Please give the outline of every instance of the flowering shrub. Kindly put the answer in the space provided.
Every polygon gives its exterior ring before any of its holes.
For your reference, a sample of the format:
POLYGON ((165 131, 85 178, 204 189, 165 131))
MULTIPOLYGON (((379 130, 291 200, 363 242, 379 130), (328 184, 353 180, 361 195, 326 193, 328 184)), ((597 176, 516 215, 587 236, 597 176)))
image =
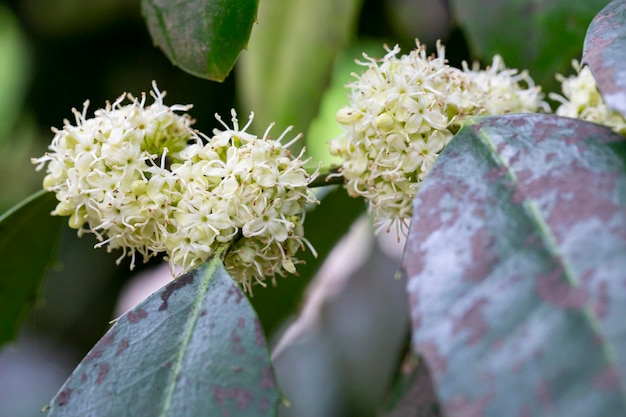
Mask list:
MULTIPOLYGON (((68 215, 70 227, 95 234, 106 250, 122 249, 120 260, 130 255, 132 270, 137 252, 145 261, 163 251, 175 276, 189 271, 206 261, 220 244, 231 245, 224 263, 232 277, 250 291, 252 282, 264 284, 268 277, 296 273, 296 253, 305 246, 314 250, 303 235, 303 223, 306 205, 318 202, 307 186, 317 176, 304 170, 303 151, 295 159, 287 149, 299 136, 283 146, 286 129, 276 141, 270 138, 271 125, 260 139, 247 131, 254 117, 240 130, 236 112, 232 110, 232 129, 216 115, 225 130, 216 129, 211 137, 191 129, 192 119, 187 113, 191 105, 165 106, 162 94, 154 84, 152 94, 155 102, 147 106, 145 93, 140 99, 125 94, 87 119, 88 101, 81 112, 74 110, 76 127, 66 120, 62 130, 56 129, 49 153, 33 160, 39 170, 47 166, 44 189, 55 192, 59 201, 53 215, 68 215)), ((467 116, 551 111, 541 92, 527 72, 506 68, 501 56, 495 56, 490 67, 481 70, 477 63, 458 69, 447 64, 444 45, 437 43, 437 54, 429 57, 419 41, 415 50, 399 57, 400 49, 397 45, 380 60, 365 56, 366 60, 358 63, 367 68, 350 86, 350 105, 337 111, 337 120, 346 133, 330 142, 331 153, 344 159, 339 172, 351 197, 365 197, 380 229, 394 227, 398 235, 406 233, 412 213, 412 200, 436 159, 453 136, 458 121, 467 116)), ((559 76, 564 96, 553 94, 549 96, 560 103, 556 114, 606 124, 621 133, 626 132, 625 118, 605 105, 588 68, 573 62, 578 75, 567 78, 559 76)))
MULTIPOLYGON (((241 123, 235 110, 209 134, 192 129, 191 105, 165 105, 164 94, 154 84, 151 104, 147 95, 123 95, 88 117, 88 102, 57 130, 47 152, 32 162, 44 171, 43 190, 0 218, 0 342, 10 340, 52 259, 61 220, 46 215, 67 216, 69 226, 98 240, 96 245, 130 258, 130 268, 157 256, 168 262, 173 280, 115 319, 107 333, 78 366, 46 408, 49 417, 77 415, 275 416, 281 397, 294 401, 290 416, 396 414, 383 408, 383 397, 393 402, 418 392, 425 413, 453 416, 574 415, 581 409, 592 415, 626 415, 620 381, 624 379, 623 271, 626 270, 625 166, 626 123, 615 100, 623 97, 625 87, 611 77, 623 70, 623 14, 610 10, 590 29, 583 56, 598 76, 600 88, 589 69, 574 62, 575 76, 558 76, 562 93, 548 95, 558 105, 554 114, 527 70, 507 69, 506 62, 532 70, 536 81, 547 57, 562 52, 534 41, 481 49, 480 44, 494 41, 493 30, 463 33, 476 56, 494 56, 488 66, 464 62, 457 68, 449 64, 442 44, 430 55, 419 41, 415 50, 401 55, 400 47, 387 48, 382 59, 363 55, 348 86, 348 102, 342 109, 331 85, 319 103, 332 60, 342 69, 339 25, 325 25, 331 33, 320 46, 309 43, 318 33, 287 37, 282 24, 295 31, 303 23, 338 20, 350 7, 274 7, 271 33, 256 45, 251 42, 236 80, 242 107, 256 110, 257 122, 268 129, 255 132, 254 113, 241 123), (377 229, 407 237, 401 262, 379 265, 377 248, 363 265, 355 255, 335 251, 323 267, 324 259, 363 213, 367 204, 377 229), (294 147, 300 136, 290 137, 291 127, 273 137, 268 115, 278 126, 295 125, 304 131, 317 111, 320 125, 337 122, 342 134, 329 142, 339 166, 316 166, 304 149, 294 147), (315 273, 321 278, 295 324, 277 332, 294 315, 315 273), (354 268, 345 282, 326 272, 338 262, 354 268), (301 275, 269 290, 279 276, 301 275), (270 356, 265 334, 274 336, 277 343, 270 356), (412 354, 407 354, 409 326, 412 354), (419 381, 407 390, 406 381, 419 381)), ((194 74, 222 81, 247 40, 256 17, 257 1, 141 2, 155 42, 176 65, 194 74)), ((466 13, 483 13, 473 2, 446 2, 461 21, 466 13)), ((547 10, 501 2, 543 24, 547 10)), ((310 145, 325 144, 331 135, 311 129, 310 145)), ((575 26, 580 19, 565 12, 564 20, 575 26)))

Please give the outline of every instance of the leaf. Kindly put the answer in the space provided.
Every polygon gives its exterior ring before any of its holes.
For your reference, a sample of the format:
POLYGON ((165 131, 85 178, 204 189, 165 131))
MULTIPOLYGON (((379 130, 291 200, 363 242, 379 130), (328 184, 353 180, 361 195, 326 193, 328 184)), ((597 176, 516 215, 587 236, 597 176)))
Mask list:
POLYGON ((349 197, 343 188, 336 188, 324 197, 320 205, 307 213, 304 225, 306 237, 316 250, 318 255, 316 259, 310 251, 303 252, 299 258, 306 262, 297 266, 298 276, 279 280, 278 285, 265 287, 255 286, 253 295, 250 300, 253 305, 266 334, 271 335, 285 319, 296 312, 305 289, 334 246, 347 232, 352 224, 365 210, 365 206, 362 200, 349 197))
POLYGON ((593 20, 587 32, 584 44, 583 55, 583 62, 589 66, 606 103, 609 107, 626 115, 626 1, 613 1, 602 10, 593 20))
POLYGON ((309 123, 317 114, 319 103, 328 81, 336 54, 346 45, 349 38, 354 32, 362 0, 337 1, 333 0, 264 0, 259 8, 259 21, 252 34, 249 49, 242 56, 238 66, 238 92, 244 107, 255 112, 257 130, 264 131, 271 122, 275 122, 279 131, 294 125, 294 132, 306 132, 309 123))
POLYGON ((84 358, 50 404, 50 416, 88 416, 97 411, 97 416, 174 416, 178 417, 208 415, 249 416, 274 416, 279 396, 275 384, 266 344, 258 321, 246 298, 226 272, 218 255, 195 270, 177 278, 122 316, 84 358))
POLYGON ((371 219, 362 217, 350 230, 350 235, 327 259, 330 268, 323 267, 324 273, 316 277, 313 286, 308 289, 306 302, 296 320, 290 323, 271 353, 277 378, 291 407, 279 407, 280 417, 323 416, 374 416, 382 403, 387 389, 393 378, 393 374, 408 346, 409 324, 405 280, 392 278, 399 268, 398 260, 390 258, 378 248, 372 232, 371 219))
POLYGON ((414 350, 426 359, 446 416, 595 416, 626 415, 626 326, 626 285, 626 140, 605 127, 576 120, 538 114, 480 118, 462 129, 440 156, 414 201, 415 212, 403 263, 408 273, 414 350))
POLYGON ((19 116, 26 90, 27 84, 31 70, 30 66, 31 62, 28 55, 28 47, 26 39, 18 20, 7 5, 0 4, 0 115, 0 143, 9 138, 9 134, 19 116))
POLYGON ((534 0, 519 0, 514 2, 486 0, 471 1, 459 0, 452 0, 451 5, 453 14, 465 33, 474 56, 490 63, 493 55, 500 54, 509 68, 529 69, 536 83, 543 86, 545 91, 557 90, 558 85, 555 79, 555 73, 567 74, 572 72, 570 60, 580 57, 585 32, 594 15, 606 4, 606 0, 557 0, 538 2, 534 0))
POLYGON ((246 46, 257 14, 258 0, 200 0, 184 1, 162 0, 141 0, 142 10, 151 36, 155 44, 159 46, 174 65, 195 76, 216 81, 223 81, 232 69, 239 54, 246 46))
POLYGON ((23 201, 4 214, 0 218, 0 318, 0 345, 14 339, 20 327, 24 315, 30 305, 35 301, 37 293, 47 268, 53 258, 61 231, 64 218, 50 215, 57 203, 54 194, 46 192, 42 190, 23 201))

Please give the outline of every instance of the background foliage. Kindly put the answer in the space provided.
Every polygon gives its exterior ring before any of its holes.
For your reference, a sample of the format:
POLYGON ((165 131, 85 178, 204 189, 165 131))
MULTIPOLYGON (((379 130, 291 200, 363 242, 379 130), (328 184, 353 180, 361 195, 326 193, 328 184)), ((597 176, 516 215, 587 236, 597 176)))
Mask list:
MULTIPOLYGON (((362 50, 375 57, 385 54, 382 45, 399 43, 405 52, 412 48, 416 36, 432 50, 436 39, 441 38, 447 46, 447 57, 457 66, 462 60, 482 59, 488 62, 494 53, 502 54, 507 65, 528 69, 536 81, 552 91, 554 71, 568 72, 570 60, 581 57, 585 32, 592 19, 607 1, 555 1, 544 7, 531 0, 507 1, 367 0, 299 0, 286 3, 279 0, 262 0, 247 51, 243 52, 233 73, 221 84, 198 79, 176 68, 152 42, 138 1, 15 0, 0 5, 0 213, 40 188, 41 176, 33 171, 28 158, 42 154, 51 137, 49 126, 59 126, 87 97, 96 107, 126 91, 136 94, 148 90, 152 79, 167 93, 167 103, 192 103, 197 128, 207 132, 217 125, 212 114, 226 115, 231 107, 258 113, 254 127, 262 132, 270 121, 276 121, 278 130, 290 124, 306 134, 306 144, 317 159, 329 160, 324 150, 326 141, 337 134, 333 115, 345 99, 341 89, 362 50)), ((309 258, 299 277, 279 282, 278 292, 259 288, 252 301, 270 340, 277 380, 292 407, 280 407, 280 415, 314 416, 379 415, 418 416, 440 415, 439 405, 432 394, 427 368, 415 366, 416 360, 407 354, 409 322, 404 280, 392 280, 399 265, 399 245, 392 245, 392 255, 380 249, 386 243, 373 238, 367 222, 353 224, 365 208, 361 202, 347 198, 340 190, 328 193, 328 200, 308 216, 306 224, 319 225, 309 237, 322 256, 316 261, 309 258), (326 255, 348 229, 354 238, 329 257, 334 267, 326 265, 317 276, 310 303, 302 310, 301 297, 326 255), (286 326, 300 311, 300 318, 291 328, 286 326)), ((57 262, 53 264, 41 286, 38 300, 28 316, 16 345, 4 348, 0 356, 0 387, 13 387, 0 390, 0 416, 36 416, 79 361, 105 332, 111 319, 122 312, 114 310, 121 292, 138 274, 159 268, 157 260, 131 273, 126 266, 114 266, 115 255, 92 249, 89 238, 76 239, 74 231, 62 229, 57 262), (28 399, 18 395, 21 382, 30 389, 28 399)), ((47 257, 44 251, 32 257, 47 257)), ((31 232, 39 226, 30 222, 31 232)))

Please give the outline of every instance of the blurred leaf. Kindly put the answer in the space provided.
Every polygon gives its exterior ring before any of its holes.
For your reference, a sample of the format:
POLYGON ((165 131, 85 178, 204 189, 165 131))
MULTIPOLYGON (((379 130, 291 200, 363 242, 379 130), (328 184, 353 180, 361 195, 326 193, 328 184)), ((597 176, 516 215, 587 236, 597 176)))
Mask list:
POLYGON ((35 301, 38 290, 47 268, 54 255, 64 218, 50 215, 57 202, 54 194, 46 192, 42 190, 22 202, 0 217, 0 345, 15 338, 27 308, 35 301))
POLYGON ((388 257, 376 247, 370 218, 363 215, 351 229, 349 235, 327 259, 333 267, 324 268, 324 274, 316 277, 314 284, 307 292, 306 302, 296 320, 287 329, 271 354, 277 378, 290 407, 279 406, 279 417, 353 416, 365 417, 377 415, 395 371, 407 347, 409 328, 408 306, 404 279, 393 279, 399 267, 399 261, 388 257))
POLYGON ((415 211, 403 264, 408 272, 414 348, 427 362, 446 416, 595 416, 626 415, 625 385, 626 369, 625 285, 626 255, 626 140, 605 127, 576 120, 547 115, 516 115, 476 119, 462 130, 441 155, 414 200, 415 211))
POLYGON ((231 71, 239 54, 246 46, 257 14, 258 0, 199 0, 185 1, 161 0, 141 0, 142 10, 154 43, 160 47, 173 64, 193 75, 215 81, 223 81, 231 71))
POLYGON ((34 118, 22 114, 9 131, 9 135, 4 140, 0 139, 0 213, 7 211, 16 204, 42 188, 42 173, 35 170, 30 160, 35 155, 42 155, 45 150, 45 144, 38 140, 40 132, 34 118))
POLYGON ((589 28, 585 39, 583 55, 583 62, 589 65, 604 99, 609 107, 626 115, 626 1, 612 1, 594 19, 589 28))
POLYGON ((30 73, 30 63, 28 46, 17 19, 5 5, 0 4, 0 122, 0 142, 7 139, 19 115, 26 90, 26 86, 30 73))
POLYGON ((500 53, 508 67, 529 70, 536 83, 543 86, 544 91, 556 91, 558 86, 555 77, 556 73, 568 74, 572 72, 570 60, 581 57, 584 34, 590 22, 597 12, 606 5, 607 0, 558 0, 538 2, 534 0, 503 1, 485 0, 470 1, 460 0, 451 0, 452 14, 463 29, 473 53, 476 57, 490 63, 493 55, 500 53))
POLYGON ((362 200, 349 197, 343 188, 336 188, 324 197, 320 205, 307 213, 304 225, 306 237, 316 250, 319 257, 314 257, 311 251, 302 252, 299 258, 306 262, 296 266, 299 276, 280 279, 276 287, 271 286, 265 287, 255 286, 253 295, 250 299, 266 334, 271 335, 286 318, 295 313, 300 304, 305 289, 334 246, 347 232, 352 224, 365 210, 365 206, 362 200))
POLYGON ((354 31, 360 8, 361 0, 265 0, 260 4, 258 24, 251 35, 249 50, 242 54, 237 73, 239 89, 238 93, 245 108, 255 112, 257 130, 263 131, 271 122, 275 122, 280 131, 293 125, 296 132, 305 132, 318 110, 318 106, 328 81, 337 52, 343 48, 354 31))
POLYGON ((35 332, 50 335, 63 340, 64 345, 71 346, 78 359, 87 353, 101 337, 108 327, 123 286, 145 266, 139 264, 132 272, 129 267, 130 262, 128 258, 123 259, 121 264, 115 263, 122 253, 121 248, 108 253, 105 249, 95 249, 94 246, 99 242, 94 234, 88 233, 79 238, 76 230, 69 227, 66 221, 62 228, 54 264, 47 271, 39 291, 36 304, 24 325, 29 325, 35 332))
POLYGON ((97 409, 97 416, 175 416, 180 417, 206 415, 253 416, 274 416, 279 396, 275 384, 266 344, 257 319, 246 298, 224 269, 218 255, 199 268, 174 280, 122 316, 84 358, 51 403, 49 416, 89 416, 97 409))

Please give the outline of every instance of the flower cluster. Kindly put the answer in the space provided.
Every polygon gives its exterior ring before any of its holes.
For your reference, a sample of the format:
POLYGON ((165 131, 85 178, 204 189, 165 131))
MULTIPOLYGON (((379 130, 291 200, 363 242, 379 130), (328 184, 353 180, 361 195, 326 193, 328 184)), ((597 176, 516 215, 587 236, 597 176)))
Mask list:
POLYGON ((81 234, 86 231, 94 233, 100 241, 99 246, 108 245, 108 250, 120 248, 131 257, 134 265, 136 251, 146 260, 164 249, 163 237, 166 231, 171 210, 173 195, 160 192, 166 183, 172 188, 174 180, 165 163, 168 159, 176 159, 192 137, 191 120, 186 114, 180 115, 175 111, 187 111, 190 106, 175 105, 170 107, 163 104, 163 96, 155 87, 153 92, 154 104, 147 106, 145 94, 140 99, 124 94, 112 104, 107 103, 106 108, 96 110, 94 119, 86 117, 89 102, 85 102, 82 113, 74 109, 75 125, 65 119, 63 129, 53 129, 55 135, 47 153, 42 157, 33 160, 39 170, 47 163, 47 173, 43 182, 44 189, 55 193, 59 202, 52 214, 56 215, 69 216, 69 225, 81 234), (130 104, 123 104, 126 99, 130 100, 130 104), (86 223, 89 229, 82 229, 86 223))
POLYGON ((137 252, 145 260, 164 251, 174 274, 186 272, 204 262, 220 244, 231 244, 231 249, 225 259, 225 266, 234 278, 248 289, 253 281, 264 282, 266 276, 283 275, 285 271, 295 274, 296 252, 307 242, 302 235, 303 213, 306 205, 316 201, 306 186, 313 178, 304 170, 302 156, 294 158, 280 141, 287 131, 277 140, 270 140, 268 129, 262 139, 246 132, 249 123, 240 131, 235 112, 231 113, 234 127, 222 131, 216 130, 210 138, 193 131, 191 118, 185 113, 191 106, 163 104, 163 94, 154 86, 154 102, 147 106, 145 94, 139 99, 126 94, 105 108, 96 110, 94 118, 87 118, 88 101, 81 112, 74 110, 75 125, 66 120, 63 129, 53 129, 55 136, 46 155, 32 160, 40 169, 46 166, 47 172, 43 183, 44 189, 55 193, 59 202, 52 214, 69 216, 69 225, 83 233, 94 233, 100 242, 96 246, 107 246, 107 250, 122 249, 122 257, 130 256, 132 269, 137 252))
POLYGON ((561 75, 557 75, 557 79, 561 82, 562 96, 554 93, 550 94, 550 98, 560 103, 556 111, 556 115, 580 119, 605 125, 611 128, 616 132, 626 136, 626 121, 623 116, 619 112, 612 110, 607 106, 598 89, 594 78, 589 67, 581 67, 578 61, 574 60, 572 65, 576 72, 576 74, 567 78, 561 75))
POLYGON ((358 62, 367 69, 350 85, 349 105, 337 111, 337 120, 344 128, 344 134, 330 142, 330 153, 343 159, 341 170, 349 194, 367 199, 379 227, 389 230, 394 223, 398 234, 406 232, 412 211, 412 202, 420 183, 426 176, 438 155, 454 135, 450 128, 461 116, 536 111, 547 107, 538 88, 534 85, 527 73, 506 69, 501 59, 496 56, 491 67, 481 71, 476 65, 470 69, 466 64, 462 70, 447 65, 444 47, 438 42, 436 56, 427 56, 425 47, 418 43, 417 48, 406 55, 398 56, 400 50, 397 45, 380 60, 365 56, 366 62, 358 62))
POLYGON ((495 55, 490 66, 482 71, 476 61, 471 68, 463 61, 463 71, 469 78, 468 88, 466 92, 468 105, 459 109, 461 115, 496 115, 512 113, 533 113, 539 111, 550 112, 550 108, 547 102, 543 100, 543 95, 526 70, 520 71, 516 69, 507 68, 501 56, 495 55))
POLYGON ((283 145, 281 141, 289 129, 276 140, 269 139, 270 126, 261 139, 246 132, 253 118, 240 130, 234 110, 232 116, 233 129, 222 122, 225 130, 214 130, 214 136, 208 139, 206 144, 196 143, 181 152, 184 162, 171 165, 172 172, 180 182, 180 197, 173 210, 173 222, 176 227, 176 233, 170 233, 166 242, 166 248, 171 263, 188 270, 204 261, 210 254, 215 244, 233 241, 233 245, 227 255, 224 264, 229 273, 248 288, 251 282, 250 277, 261 283, 269 276, 282 275, 286 272, 295 273, 296 253, 307 242, 303 235, 303 214, 307 205, 317 201, 307 186, 312 178, 303 167, 302 153, 295 159, 287 149, 292 142, 283 145))

